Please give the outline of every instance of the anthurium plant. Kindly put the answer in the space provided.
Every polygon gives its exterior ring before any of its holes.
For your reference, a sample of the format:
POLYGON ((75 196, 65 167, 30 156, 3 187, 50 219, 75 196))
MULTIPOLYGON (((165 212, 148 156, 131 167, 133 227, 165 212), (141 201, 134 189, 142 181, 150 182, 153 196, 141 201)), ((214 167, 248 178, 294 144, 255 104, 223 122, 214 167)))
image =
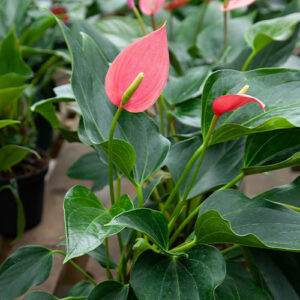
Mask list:
MULTIPOLYGON (((128 299, 149 300, 198 299, 299 299, 300 204, 299 200, 300 180, 268 190, 250 199, 240 188, 242 180, 247 176, 299 165, 300 161, 300 101, 300 70, 278 66, 287 64, 297 40, 300 17, 297 1, 284 2, 281 12, 271 6, 262 10, 258 1, 206 2, 171 1, 165 4, 173 12, 158 22, 165 1, 139 0, 139 10, 134 1, 128 1, 130 17, 109 17, 93 25, 83 21, 74 21, 71 29, 58 19, 57 23, 63 35, 72 59, 71 91, 67 99, 77 101, 81 118, 78 130, 78 138, 93 150, 79 159, 68 171, 69 177, 96 180, 93 190, 100 190, 109 184, 111 206, 107 207, 91 190, 83 186, 74 186, 66 193, 64 201, 65 233, 65 249, 49 249, 39 246, 26 246, 17 250, 0 266, 0 299, 10 300, 22 295, 29 289, 44 282, 50 274, 54 255, 61 255, 85 276, 86 280, 75 285, 64 299, 128 299), (88 254, 95 258, 106 271, 107 281, 97 282, 72 259, 88 254), (136 190, 136 197, 132 199, 121 192, 120 183, 126 177, 136 190), (111 255, 110 237, 115 235, 118 239, 120 259, 116 262, 111 255), (124 31, 119 33, 115 29, 116 24, 123 24, 124 31), (132 42, 132 32, 138 32, 139 38, 132 42)), ((40 291, 27 293, 25 300, 43 299, 58 300, 56 296, 40 291)), ((53 99, 47 99, 32 107, 50 119, 54 112, 43 109, 47 105, 53 105, 53 99)), ((54 101, 67 101, 63 94, 54 101)))

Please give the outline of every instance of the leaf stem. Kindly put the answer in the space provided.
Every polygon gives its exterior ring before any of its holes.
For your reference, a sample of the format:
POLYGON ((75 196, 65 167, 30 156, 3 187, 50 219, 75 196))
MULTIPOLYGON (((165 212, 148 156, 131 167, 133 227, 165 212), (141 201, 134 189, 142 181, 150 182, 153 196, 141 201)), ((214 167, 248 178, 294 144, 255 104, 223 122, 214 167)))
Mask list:
POLYGON ((162 135, 165 136, 165 131, 164 114, 163 97, 162 93, 159 97, 158 101, 159 107, 160 120, 161 130, 162 135))
POLYGON ((137 185, 136 187, 138 199, 138 208, 142 208, 144 204, 143 201, 143 196, 142 189, 141 185, 137 185))
POLYGON ((238 176, 237 176, 231 181, 219 189, 218 190, 218 191, 228 189, 230 188, 240 181, 245 175, 242 171, 238 176))
POLYGON ((201 16, 200 14, 199 20, 197 24, 196 32, 194 37, 193 44, 195 47, 197 40, 198 34, 199 34, 202 27, 202 26, 205 16, 208 6, 208 2, 204 2, 202 5, 201 16))
POLYGON ((196 238, 193 239, 193 240, 187 243, 182 244, 177 247, 170 250, 171 253, 174 253, 179 252, 186 251, 190 249, 196 245, 196 238))
MULTIPOLYGON (((81 273, 95 286, 97 285, 97 284, 91 276, 87 273, 79 266, 72 260, 71 259, 67 261, 69 262, 69 263, 81 273)), ((64 251, 58 250, 52 250, 51 253, 54 254, 60 254, 66 257, 66 253, 64 251)))
POLYGON ((247 71, 248 68, 253 59, 256 55, 257 53, 254 51, 252 51, 252 52, 245 62, 241 70, 243 71, 247 71))
POLYGON ((147 31, 143 21, 139 12, 137 8, 134 5, 133 11, 137 19, 142 30, 144 35, 147 35, 147 31))
POLYGON ((221 250, 222 255, 223 254, 226 254, 232 251, 233 250, 240 248, 240 245, 234 245, 232 246, 227 248, 223 250, 221 250))
POLYGON ((113 279, 113 277, 110 270, 110 265, 109 248, 109 242, 108 238, 105 238, 105 246, 106 262, 106 274, 108 279, 111 280, 113 279))

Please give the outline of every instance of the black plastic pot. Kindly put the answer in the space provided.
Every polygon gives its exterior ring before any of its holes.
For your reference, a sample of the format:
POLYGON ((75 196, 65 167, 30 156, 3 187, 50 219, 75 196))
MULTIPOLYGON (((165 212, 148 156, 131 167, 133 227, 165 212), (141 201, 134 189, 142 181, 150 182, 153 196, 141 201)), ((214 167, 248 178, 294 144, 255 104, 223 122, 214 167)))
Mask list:
MULTIPOLYGON (((19 195, 22 202, 26 221, 26 225, 25 229, 29 229, 35 227, 40 223, 42 216, 43 202, 44 194, 45 176, 48 170, 48 166, 46 166, 34 174, 20 177, 17 178, 18 188, 19 195)), ((10 237, 15 237, 17 232, 17 205, 15 200, 10 190, 6 189, 0 192, 0 234, 10 237)), ((0 182, 0 186, 4 185, 9 184, 9 180, 3 179, 0 182)))

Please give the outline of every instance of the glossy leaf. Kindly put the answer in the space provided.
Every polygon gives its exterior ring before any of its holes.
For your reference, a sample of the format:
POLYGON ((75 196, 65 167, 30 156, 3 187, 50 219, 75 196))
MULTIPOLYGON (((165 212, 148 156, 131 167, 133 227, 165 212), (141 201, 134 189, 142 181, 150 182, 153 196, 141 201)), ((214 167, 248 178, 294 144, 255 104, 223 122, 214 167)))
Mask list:
MULTIPOLYGON (((114 215, 110 213, 90 190, 82 186, 75 186, 68 191, 65 197, 64 206, 66 230, 67 252, 66 261, 74 257, 80 256, 93 250, 99 246, 103 242, 105 238, 121 231, 125 226, 105 226, 105 224, 109 223, 114 215)), ((123 205, 122 197, 119 202, 115 203, 125 210, 126 210, 128 206, 126 201, 123 205)))
POLYGON ((225 263, 223 257, 216 248, 202 245, 203 246, 197 246, 188 251, 188 258, 177 258, 166 256, 149 251, 144 252, 139 256, 132 269, 130 281, 132 287, 139 300, 150 300, 154 299, 159 300, 213 299, 215 288, 221 284, 225 277, 225 263))
POLYGON ((216 143, 259 132, 264 132, 278 129, 298 127, 300 123, 298 111, 300 107, 299 100, 299 90, 300 72, 295 70, 283 69, 260 69, 247 72, 241 72, 229 70, 219 71, 212 74, 207 80, 203 91, 202 102, 202 132, 206 135, 213 116, 212 106, 212 102, 220 96, 230 94, 237 94, 240 89, 247 83, 250 87, 248 94, 263 101, 266 106, 266 113, 262 113, 260 107, 256 104, 249 104, 233 112, 223 115, 218 121, 216 129, 213 135, 213 139, 212 143, 216 143))
POLYGON ((260 51, 273 41, 283 41, 288 39, 293 33, 298 22, 300 22, 300 13, 295 13, 281 17, 268 20, 262 21, 255 24, 246 32, 245 38, 247 42, 251 47, 255 53, 260 51))
POLYGON ((0 299, 13 300, 17 297, 22 295, 30 288, 44 282, 48 277, 52 268, 53 260, 52 254, 50 250, 39 246, 27 246, 20 248, 7 258, 0 267, 0 299))
POLYGON ((97 285, 93 290, 89 296, 87 300, 96 300, 100 299, 111 300, 126 300, 128 295, 129 290, 129 286, 127 285, 124 286, 120 283, 116 281, 108 280, 110 281, 104 281, 97 285))
POLYGON ((24 300, 60 300, 57 297, 46 292, 40 291, 33 291, 24 297, 24 300))
POLYGON ((136 209, 129 211, 123 213, 115 217, 109 224, 114 226, 127 227, 141 232, 146 235, 158 246, 163 250, 168 250, 168 227, 167 220, 161 212, 150 209, 142 208, 140 209, 136 209))
MULTIPOLYGON (((193 187, 188 197, 191 198, 206 192, 215 187, 229 182, 237 176, 241 171, 243 160, 244 140, 233 140, 235 141, 220 144, 209 147, 206 152, 201 166, 193 187)), ((166 164, 170 170, 173 179, 177 182, 181 175, 183 169, 184 169, 190 158, 196 150, 201 144, 201 140, 198 138, 193 138, 188 140, 174 144, 168 156, 166 164)), ((186 180, 183 183, 180 189, 181 196, 183 195, 188 186, 194 171, 193 167, 186 180)))
MULTIPOLYGON (((114 139, 113 138, 111 148, 112 146, 111 152, 112 150, 112 161, 123 173, 127 178, 131 178, 131 172, 136 162, 136 154, 134 149, 132 145, 122 140, 118 139, 114 139)), ((109 142, 107 141, 100 144, 100 145, 107 155, 108 155, 109 149, 109 142)))
POLYGON ((300 177, 297 177, 292 183, 278 187, 274 188, 263 193, 255 197, 254 200, 257 199, 261 199, 281 204, 285 205, 289 205, 295 207, 300 208, 300 200, 299 196, 300 192, 300 177))
MULTIPOLYGON (((88 253, 88 254, 96 260, 102 267, 106 268, 106 252, 105 247, 103 244, 101 245, 92 251, 88 253)), ((115 269, 117 266, 117 265, 110 256, 110 267, 111 269, 115 269)))
POLYGON ((90 282, 86 281, 81 281, 77 283, 68 291, 67 297, 82 297, 84 296, 88 297, 89 293, 90 294, 94 287, 90 282))
POLYGON ((254 247, 287 250, 300 251, 300 242, 299 235, 296 233, 300 231, 300 214, 294 211, 277 204, 262 199, 256 196, 255 200, 248 198, 240 192, 236 190, 223 190, 215 193, 206 200, 199 213, 195 228, 197 238, 199 243, 234 243, 254 247))
POLYGON ((9 169, 20 162, 30 153, 34 154, 35 156, 39 158, 39 154, 35 151, 29 148, 21 146, 15 145, 7 145, 0 148, 0 171, 8 170, 9 169))
POLYGON ((16 120, 0 120, 0 129, 10 125, 20 124, 20 121, 16 120))
POLYGON ((164 25, 159 29, 149 34, 133 43, 122 51, 112 63, 110 66, 105 79, 105 87, 106 93, 110 101, 120 107, 124 94, 139 74, 143 72, 144 76, 142 81, 127 103, 124 105, 124 109, 130 112, 140 112, 144 111, 154 104, 160 95, 167 81, 169 68, 169 55, 167 41, 166 27, 164 25), (159 67, 160 72, 156 72, 159 67))
POLYGON ((295 300, 300 298, 300 291, 298 283, 298 279, 300 275, 300 269, 299 265, 300 261, 299 253, 291 253, 272 251, 268 251, 260 249, 249 249, 251 253, 254 262, 258 268, 262 277, 274 300, 287 299, 295 300))
POLYGON ((209 69, 205 66, 200 66, 202 67, 193 68, 186 72, 184 76, 176 77, 170 76, 169 80, 166 85, 164 89, 164 96, 170 105, 178 104, 190 99, 194 98, 200 95, 202 89, 202 85, 208 73, 209 69))
POLYGON ((294 149, 300 145, 300 129, 296 128, 294 129, 284 130, 280 130, 263 133, 254 134, 248 137, 245 149, 244 160, 244 167, 264 165, 268 165, 268 161, 281 153, 294 149))
POLYGON ((256 299, 265 300, 271 300, 272 298, 268 293, 258 286, 256 284, 253 280, 251 275, 245 268, 240 265, 236 263, 229 262, 226 266, 226 272, 227 272, 225 280, 216 290, 216 300, 241 300, 239 299, 248 300, 256 299))

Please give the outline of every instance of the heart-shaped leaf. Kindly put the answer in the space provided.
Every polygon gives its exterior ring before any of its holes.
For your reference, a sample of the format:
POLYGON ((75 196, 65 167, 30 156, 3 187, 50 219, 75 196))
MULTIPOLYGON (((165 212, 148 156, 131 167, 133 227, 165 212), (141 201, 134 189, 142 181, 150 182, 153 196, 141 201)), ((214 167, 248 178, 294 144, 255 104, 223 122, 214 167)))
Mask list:
POLYGON ((52 252, 48 249, 38 246, 25 246, 17 250, 10 256, 6 259, 0 267, 0 299, 13 300, 25 293, 30 288, 44 282, 48 277, 52 268, 53 260, 52 252))
POLYGON ((232 94, 236 94, 247 83, 250 87, 248 94, 257 98, 265 103, 266 107, 266 113, 262 113, 261 109, 257 104, 253 103, 248 104, 234 111, 221 116, 214 131, 212 143, 216 143, 259 132, 264 132, 279 129, 298 127, 300 124, 298 116, 300 109, 300 97, 299 99, 300 88, 299 84, 300 78, 300 72, 295 70, 283 69, 260 69, 247 72, 241 72, 229 70, 218 71, 212 74, 206 82, 203 93, 202 100, 202 132, 206 135, 212 119, 214 115, 212 109, 212 102, 217 98, 223 95, 232 94))
POLYGON ((215 193, 207 199, 201 209, 196 223, 195 230, 198 242, 203 243, 234 243, 253 247, 300 251, 300 240, 299 236, 300 228, 300 214, 281 205, 266 201, 257 196, 255 199, 250 199, 240 192, 236 190, 223 190, 215 193))
POLYGON ((150 300, 154 299, 158 300, 201 299, 213 299, 216 287, 220 285, 224 279, 226 274, 225 267, 225 263, 223 257, 219 251, 215 247, 201 245, 193 248, 188 252, 188 258, 170 257, 155 253, 151 251, 144 252, 139 256, 132 269, 130 282, 136 295, 139 300, 150 300))
POLYGON ((146 235, 158 246, 163 250, 168 250, 168 227, 167 220, 161 212, 150 209, 144 208, 136 209, 125 212, 115 217, 108 225, 118 226, 123 227, 127 227, 141 232, 146 235))
POLYGON ((94 287, 90 282, 85 281, 81 281, 77 283, 68 291, 67 297, 81 297, 83 296, 88 297, 89 293, 90 294, 94 287))
MULTIPOLYGON (((110 222, 114 215, 110 213, 90 190, 82 186, 75 186, 68 191, 65 197, 64 206, 66 230, 67 252, 66 261, 74 257, 80 256, 93 250, 99 246, 103 242, 105 238, 121 231, 125 226, 106 226, 104 225, 110 222)), ((129 208, 128 201, 122 201, 122 197, 115 205, 117 205, 125 210, 129 208)))
POLYGON ((120 283, 116 281, 108 280, 110 281, 104 281, 97 285, 93 290, 87 299, 88 300, 97 300, 101 299, 110 300, 126 300, 129 292, 129 287, 130 286, 126 285, 125 286, 120 283))

